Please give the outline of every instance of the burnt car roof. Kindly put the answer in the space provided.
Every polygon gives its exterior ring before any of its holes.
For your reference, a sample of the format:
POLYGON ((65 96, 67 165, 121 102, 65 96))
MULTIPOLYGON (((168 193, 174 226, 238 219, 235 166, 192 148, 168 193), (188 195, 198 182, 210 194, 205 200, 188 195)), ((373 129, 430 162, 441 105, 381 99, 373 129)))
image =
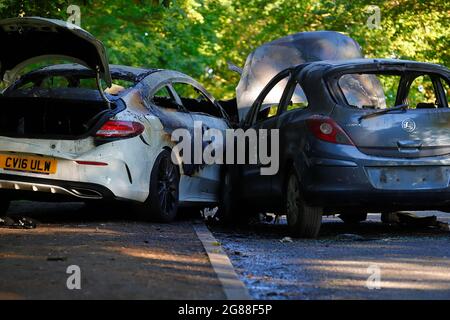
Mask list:
POLYGON ((378 70, 396 70, 401 71, 405 69, 424 71, 437 71, 450 73, 450 69, 449 69, 442 65, 432 63, 407 60, 391 59, 364 58, 362 59, 338 60, 326 60, 307 63, 296 66, 295 68, 303 69, 308 66, 307 70, 320 68, 330 73, 354 69, 366 68, 378 70))
MULTIPOLYGON (((71 74, 75 73, 95 77, 95 73, 90 69, 83 66, 79 64, 57 64, 59 65, 54 65, 40 68, 27 73, 20 78, 23 80, 41 76, 43 73, 49 75, 53 74, 56 75, 71 74)), ((148 75, 156 72, 163 71, 163 69, 149 68, 145 68, 133 67, 121 65, 113 65, 109 65, 111 75, 113 79, 119 79, 128 80, 134 82, 139 82, 148 75)))

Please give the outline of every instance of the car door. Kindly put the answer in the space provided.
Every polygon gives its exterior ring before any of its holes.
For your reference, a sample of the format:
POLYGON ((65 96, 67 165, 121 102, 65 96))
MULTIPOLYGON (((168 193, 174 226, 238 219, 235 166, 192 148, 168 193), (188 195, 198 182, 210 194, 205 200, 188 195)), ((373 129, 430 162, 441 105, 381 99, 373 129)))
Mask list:
POLYGON ((244 129, 256 132, 257 142, 256 148, 248 144, 246 146, 247 155, 251 157, 251 152, 258 152, 257 163, 247 163, 241 166, 240 174, 242 178, 241 191, 244 197, 253 198, 258 198, 258 203, 269 208, 274 199, 272 191, 272 175, 262 175, 260 170, 264 167, 259 156, 259 150, 263 144, 267 144, 266 150, 271 150, 271 143, 279 143, 279 141, 271 141, 271 130, 277 129, 277 121, 280 109, 280 101, 291 73, 290 68, 276 75, 263 90, 251 108, 243 125, 244 129), (266 139, 262 139, 261 130, 267 130, 266 139))
MULTIPOLYGON (((285 191, 286 178, 291 168, 290 163, 296 166, 301 165, 302 154, 301 150, 305 148, 304 126, 304 122, 311 113, 308 100, 304 91, 296 76, 292 75, 284 92, 280 104, 280 110, 277 117, 276 126, 279 130, 279 170, 272 178, 272 194, 279 200, 283 200, 285 191)), ((299 74, 302 69, 297 69, 295 74, 299 74)))
MULTIPOLYGON (((225 131, 229 126, 220 107, 214 102, 212 97, 202 88, 197 84, 193 82, 173 81, 171 85, 179 97, 183 106, 190 114, 193 120, 194 127, 201 128, 202 138, 201 144, 196 141, 194 143, 197 149, 201 146, 201 150, 197 150, 202 156, 204 151, 209 146, 219 150, 224 148, 224 139, 206 139, 203 135, 210 129, 217 129, 225 138, 225 131)), ((195 174, 186 179, 189 180, 190 190, 186 190, 190 195, 190 199, 198 199, 195 201, 217 201, 220 184, 220 170, 221 164, 212 164, 202 158, 203 163, 195 174)))
MULTIPOLYGON (((171 86, 169 82, 166 81, 156 86, 149 94, 144 93, 145 98, 144 101, 149 109, 149 113, 145 117, 149 122, 150 127, 154 130, 161 131, 157 133, 162 136, 162 140, 171 140, 171 136, 174 130, 184 128, 190 131, 191 136, 192 134, 193 120, 189 112, 186 111, 182 105, 181 101, 171 86), (160 124, 155 124, 155 115, 163 127, 159 128, 160 124)), ((149 139, 161 149, 168 142, 156 142, 154 137, 149 137, 149 139)), ((189 171, 189 168, 184 168, 185 171, 189 171)))

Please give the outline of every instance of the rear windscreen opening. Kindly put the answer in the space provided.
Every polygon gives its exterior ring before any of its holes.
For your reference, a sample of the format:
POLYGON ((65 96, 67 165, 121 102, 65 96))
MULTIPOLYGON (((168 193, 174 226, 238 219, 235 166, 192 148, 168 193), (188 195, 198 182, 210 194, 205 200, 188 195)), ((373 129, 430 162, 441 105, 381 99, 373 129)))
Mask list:
POLYGON ((417 73, 400 73, 396 74, 380 73, 351 73, 342 75, 338 80, 338 85, 347 105, 361 109, 385 109, 393 107, 397 105, 406 103, 409 109, 428 109, 449 107, 449 81, 441 75, 415 72, 417 73))

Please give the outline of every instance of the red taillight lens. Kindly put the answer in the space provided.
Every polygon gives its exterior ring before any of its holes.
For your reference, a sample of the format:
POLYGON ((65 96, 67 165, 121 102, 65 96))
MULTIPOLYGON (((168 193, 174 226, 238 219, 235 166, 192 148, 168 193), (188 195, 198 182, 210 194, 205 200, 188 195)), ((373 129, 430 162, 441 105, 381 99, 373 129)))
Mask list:
POLYGON ((136 136, 140 134, 144 131, 144 126, 137 122, 128 121, 108 120, 97 132, 95 137, 108 138, 119 138, 132 137, 136 136))
POLYGON ((344 131, 335 121, 328 117, 322 116, 313 116, 307 120, 308 127, 315 137, 321 140, 332 143, 339 144, 354 145, 350 138, 344 131))
POLYGON ((107 166, 108 164, 103 162, 89 161, 76 161, 77 164, 82 165, 99 166, 107 166))

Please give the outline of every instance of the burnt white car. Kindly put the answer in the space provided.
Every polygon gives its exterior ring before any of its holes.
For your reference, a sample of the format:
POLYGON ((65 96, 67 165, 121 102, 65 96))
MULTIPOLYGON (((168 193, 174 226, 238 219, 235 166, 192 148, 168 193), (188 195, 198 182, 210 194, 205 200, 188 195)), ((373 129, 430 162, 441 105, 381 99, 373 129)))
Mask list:
POLYGON ((182 128, 193 131, 194 121, 201 121, 205 127, 223 130, 229 127, 227 116, 219 104, 197 81, 186 75, 176 71, 109 65, 103 44, 81 28, 61 21, 35 17, 0 20, 0 38, 3 45, 0 54, 0 76, 10 84, 0 95, 2 114, 0 121, 0 213, 4 213, 12 200, 18 199, 92 202, 121 200, 131 202, 145 218, 166 222, 175 219, 179 206, 208 206, 216 203, 220 177, 220 165, 189 165, 171 161, 171 151, 175 144, 170 137, 174 129, 182 128), (18 71, 41 60, 55 57, 75 62, 72 64, 59 64, 36 69, 17 77, 18 71), (106 83, 108 89, 102 90, 102 83, 106 83))

